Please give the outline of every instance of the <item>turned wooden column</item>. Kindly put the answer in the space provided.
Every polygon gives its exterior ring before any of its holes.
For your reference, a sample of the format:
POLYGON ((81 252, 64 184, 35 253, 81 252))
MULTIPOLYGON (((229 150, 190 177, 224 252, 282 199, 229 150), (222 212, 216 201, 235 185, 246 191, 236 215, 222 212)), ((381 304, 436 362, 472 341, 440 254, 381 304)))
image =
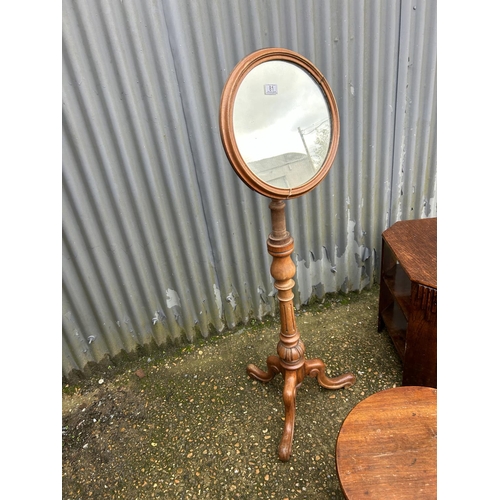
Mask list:
POLYGON ((284 380, 283 398, 285 409, 285 422, 283 434, 278 450, 279 458, 283 461, 290 459, 294 431, 296 392, 306 375, 317 378, 321 386, 330 389, 335 389, 351 386, 355 381, 354 375, 347 374, 331 379, 326 376, 324 363, 321 359, 305 360, 305 347, 296 326, 293 298, 294 277, 296 269, 291 257, 294 247, 294 241, 286 229, 285 204, 284 200, 272 200, 269 206, 271 211, 272 231, 268 238, 267 243, 268 252, 273 258, 271 266, 271 274, 275 281, 274 286, 278 291, 277 296, 279 304, 281 328, 277 350, 278 356, 272 355, 267 358, 267 373, 252 364, 248 365, 247 372, 251 377, 262 382, 268 382, 273 379, 276 374, 282 373, 284 380))
POLYGON ((277 350, 282 366, 293 371, 303 367, 305 347, 297 330, 293 302, 293 288, 295 283, 292 279, 295 275, 296 267, 291 258, 294 247, 294 240, 286 229, 285 214, 285 202, 281 200, 273 200, 270 205, 273 231, 269 236, 267 242, 268 253, 274 258, 271 265, 271 274, 275 280, 274 286, 278 290, 277 297, 279 302, 281 326, 280 337, 277 350))

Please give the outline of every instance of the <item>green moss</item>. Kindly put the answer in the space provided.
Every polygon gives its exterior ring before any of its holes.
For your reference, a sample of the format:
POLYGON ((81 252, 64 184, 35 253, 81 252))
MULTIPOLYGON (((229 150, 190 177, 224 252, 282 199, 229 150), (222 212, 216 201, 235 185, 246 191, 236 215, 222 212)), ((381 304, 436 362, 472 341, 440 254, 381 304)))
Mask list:
MULTIPOLYGON (((193 351, 208 344, 214 343, 226 337, 244 331, 257 331, 266 327, 271 327, 279 330, 280 321, 279 314, 272 315, 268 314, 261 319, 251 318, 246 322, 240 322, 233 329, 226 328, 221 332, 216 329, 214 325, 209 325, 209 337, 203 337, 199 326, 195 327, 190 341, 184 330, 183 334, 159 346, 153 341, 146 345, 138 345, 134 351, 127 353, 123 351, 112 358, 106 356, 104 360, 99 363, 89 363, 83 371, 75 370, 67 377, 63 377, 63 389, 66 385, 66 390, 73 386, 82 388, 93 379, 98 379, 104 376, 110 379, 114 374, 128 369, 134 371, 140 366, 144 366, 159 359, 163 359, 167 356, 179 356, 193 351)), ((321 299, 315 296, 311 298, 308 304, 301 307, 297 314, 302 314, 306 312, 317 313, 329 307, 345 306, 359 302, 366 294, 370 295, 374 292, 370 289, 364 289, 363 291, 330 293, 325 294, 321 299)))
POLYGON ((63 394, 70 396, 74 395, 80 391, 80 389, 79 385, 64 384, 62 390, 63 394))

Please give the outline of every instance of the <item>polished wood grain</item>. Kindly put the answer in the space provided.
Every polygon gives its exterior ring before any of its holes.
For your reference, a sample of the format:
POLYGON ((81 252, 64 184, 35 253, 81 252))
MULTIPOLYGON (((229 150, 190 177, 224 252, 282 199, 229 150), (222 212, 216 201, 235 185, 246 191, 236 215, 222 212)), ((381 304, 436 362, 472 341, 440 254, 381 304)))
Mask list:
POLYGON ((355 406, 343 423, 337 440, 336 455, 337 471, 344 494, 348 500, 366 499, 393 500, 406 500, 433 499, 437 498, 437 389, 418 386, 405 386, 382 391, 370 396, 355 406))
POLYGON ((328 389, 337 389, 351 387, 356 380, 354 375, 349 373, 330 378, 326 375, 324 362, 320 359, 305 359, 305 346, 301 339, 296 323, 293 302, 293 296, 294 277, 296 268, 290 256, 294 248, 293 239, 286 229, 285 208, 285 202, 281 200, 273 200, 270 205, 272 224, 272 232, 269 236, 267 243, 269 253, 273 258, 271 266, 271 274, 275 280, 275 287, 278 291, 278 297, 280 308, 281 329, 277 349, 277 355, 272 355, 267 358, 267 372, 253 364, 247 365, 247 372, 250 377, 265 383, 273 379, 277 374, 282 373, 284 380, 283 398, 285 409, 285 421, 283 434, 278 449, 278 455, 281 461, 288 461, 291 455, 295 419, 297 390, 306 376, 315 377, 321 386, 328 389))
POLYGON ((382 259, 379 302, 379 313, 378 328, 379 332, 386 328, 403 363, 403 385, 418 385, 432 387, 437 387, 437 218, 399 221, 382 233, 382 259))
POLYGON ((420 219, 401 221, 395 223, 383 233, 383 238, 394 254, 398 256, 399 262, 409 277, 411 281, 417 282, 428 287, 437 288, 437 218, 427 218, 425 219, 420 219))

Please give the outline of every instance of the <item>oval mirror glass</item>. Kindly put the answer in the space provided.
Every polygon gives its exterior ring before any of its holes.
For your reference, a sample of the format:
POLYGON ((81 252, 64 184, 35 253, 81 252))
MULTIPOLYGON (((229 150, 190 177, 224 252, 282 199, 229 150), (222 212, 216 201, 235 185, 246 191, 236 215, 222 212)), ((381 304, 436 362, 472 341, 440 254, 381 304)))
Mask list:
POLYGON ((290 62, 278 61, 270 61, 261 64, 251 70, 242 81, 236 94, 233 112, 233 124, 236 143, 243 159, 253 173, 263 181, 272 186, 289 189, 299 187, 314 177, 324 162, 330 144, 331 134, 331 120, 327 101, 320 87, 310 75, 300 67, 290 62))
POLYGON ((249 187, 262 194, 275 199, 295 198, 311 190, 325 177, 334 160, 338 146, 339 134, 339 121, 337 105, 333 94, 324 77, 312 63, 300 55, 287 49, 268 48, 257 51, 244 58, 232 71, 222 93, 220 111, 220 129, 222 141, 226 154, 235 172, 249 187))

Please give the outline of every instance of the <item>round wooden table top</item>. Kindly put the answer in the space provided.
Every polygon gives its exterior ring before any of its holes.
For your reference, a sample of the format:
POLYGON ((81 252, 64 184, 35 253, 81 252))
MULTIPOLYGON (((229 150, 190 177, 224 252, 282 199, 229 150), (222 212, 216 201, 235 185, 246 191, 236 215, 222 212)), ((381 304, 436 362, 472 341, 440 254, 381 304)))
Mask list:
POLYGON ((337 440, 336 453, 336 462, 338 475, 344 494, 349 500, 362 499, 402 500, 431 499, 437 498, 437 389, 425 387, 404 386, 386 390, 373 394, 355 406, 343 423, 337 440))

